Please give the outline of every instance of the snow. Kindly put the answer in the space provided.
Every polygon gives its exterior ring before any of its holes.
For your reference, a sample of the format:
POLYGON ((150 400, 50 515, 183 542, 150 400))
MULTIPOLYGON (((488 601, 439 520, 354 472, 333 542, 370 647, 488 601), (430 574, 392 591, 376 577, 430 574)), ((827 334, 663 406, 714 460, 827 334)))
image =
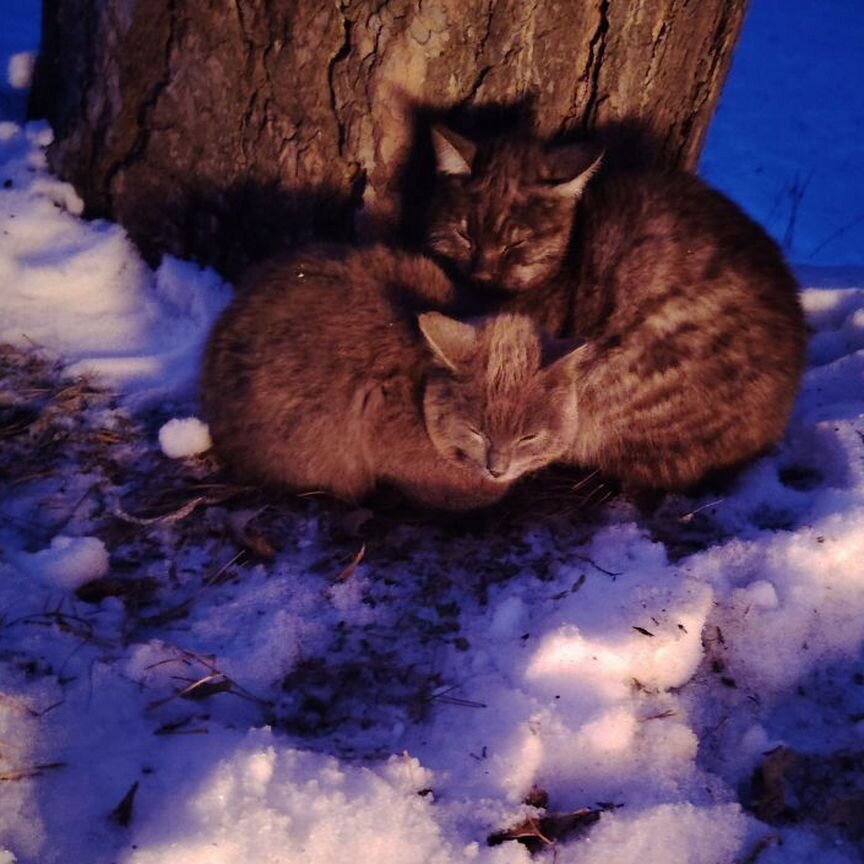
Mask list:
POLYGON ((208 450, 212 444, 208 426, 196 417, 174 418, 166 423, 159 429, 158 438, 163 453, 170 458, 183 458, 199 454, 208 450))
MULTIPOLYGON (((345 510, 316 499, 241 497, 212 481, 194 388, 204 339, 232 292, 214 273, 169 257, 151 271, 117 224, 83 220, 78 194, 44 169, 50 128, 23 122, 10 90, 0 91, 0 339, 20 349, 0 356, 0 439, 6 454, 0 520, 0 860, 28 864, 85 861, 95 864, 320 864, 340 860, 384 864, 526 864, 531 860, 569 864, 731 864, 852 864, 862 859, 861 837, 804 817, 799 824, 767 824, 748 808, 751 776, 766 754, 781 745, 824 759, 864 749, 864 273, 853 268, 864 245, 851 223, 859 195, 860 92, 851 73, 826 90, 821 62, 852 71, 860 58, 861 13, 845 1, 823 16, 820 4, 755 0, 739 56, 704 158, 704 171, 782 235, 792 214, 770 217, 769 199, 820 156, 790 238, 812 336, 803 391, 784 442, 723 487, 696 497, 668 496, 650 517, 619 498, 600 508, 521 516, 509 510, 483 521, 427 522, 411 514, 345 510), (486 843, 491 834, 585 808, 594 822, 532 855, 520 842, 486 843), (795 112, 774 99, 780 77, 796 88, 795 112), (797 54, 789 47, 807 34, 819 48, 797 54)), ((32 7, 11 3, 12 34, 0 33, 0 63, 35 47, 32 7)), ((821 778, 816 792, 830 805, 834 780, 821 778)))
MULTIPOLYGON (((362 766, 343 766, 333 757, 281 747, 269 729, 253 731, 232 756, 217 764, 203 785, 181 806, 158 812, 140 836, 141 847, 126 859, 131 864, 207 864, 215 860, 227 864, 245 864, 250 861, 275 864, 286 860, 286 853, 300 860, 323 861, 341 860, 348 848, 357 864, 444 864, 464 860, 464 848, 453 849, 442 834, 430 795, 419 794, 432 779, 414 758, 395 755, 374 771, 362 766)), ((479 855, 476 849, 469 859, 493 861, 500 856, 479 855)))
POLYGON ((64 588, 74 590, 89 582, 105 576, 109 569, 109 556, 104 544, 101 540, 95 537, 71 537, 59 535, 52 539, 50 546, 31 555, 20 555, 18 562, 20 567, 36 577, 64 588))
POLYGON ((21 56, 34 55, 39 43, 40 15, 39 3, 34 0, 3 0, 0 4, 0 19, 3 25, 0 29, 0 119, 5 118, 20 122, 24 120, 26 104, 26 92, 23 88, 29 86, 21 81, 28 61, 21 56))
POLYGON ((690 805, 661 805, 648 813, 635 816, 618 814, 604 821, 581 849, 574 849, 572 853, 558 859, 566 864, 634 864, 638 862, 685 861, 689 864, 716 864, 723 861, 731 861, 740 849, 746 832, 746 820, 736 805, 729 805, 698 809, 690 805), (693 843, 694 836, 699 838, 698 844, 693 843))
POLYGON ((10 85, 16 89, 22 89, 29 88, 31 85, 36 56, 35 52, 21 52, 11 56, 8 66, 8 80, 10 85))
POLYGON ((795 263, 864 266, 864 212, 861 201, 861 164, 864 159, 864 95, 860 82, 860 71, 864 66, 864 18, 859 0, 793 0, 754 0, 749 6, 743 34, 701 160, 701 174, 727 193, 768 229, 795 263))
POLYGON ((0 341, 44 346, 70 360, 72 374, 91 374, 106 386, 136 391, 142 400, 156 400, 170 394, 190 394, 195 386, 201 352, 212 323, 230 300, 230 290, 212 271, 202 270, 191 264, 167 256, 155 273, 146 266, 121 227, 99 220, 82 223, 83 204, 71 186, 46 174, 44 149, 53 137, 45 124, 30 124, 22 130, 7 123, 0 131, 0 157, 4 187, 0 207, 0 280, 16 287, 14 294, 6 293, 0 315, 0 341))

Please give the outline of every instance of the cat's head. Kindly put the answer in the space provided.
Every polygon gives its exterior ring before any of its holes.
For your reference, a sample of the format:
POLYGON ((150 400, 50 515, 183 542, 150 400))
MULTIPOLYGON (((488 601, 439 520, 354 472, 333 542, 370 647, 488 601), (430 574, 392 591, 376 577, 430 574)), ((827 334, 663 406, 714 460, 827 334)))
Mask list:
POLYGON ((424 400, 424 415, 427 432, 437 450, 447 459, 457 461, 489 480, 509 483, 526 473, 548 465, 564 454, 574 430, 576 405, 574 380, 580 351, 575 342, 547 341, 527 316, 501 314, 472 323, 454 320, 435 311, 419 316, 420 328, 433 356, 433 366, 427 379, 424 400))
POLYGON ((504 136, 479 143, 472 142, 441 126, 431 129, 438 175, 430 208, 425 240, 427 248, 455 274, 482 288, 510 292, 530 291, 544 285, 561 270, 567 251, 576 207, 588 182, 600 167, 603 151, 596 145, 584 143, 553 146, 531 136, 504 136))

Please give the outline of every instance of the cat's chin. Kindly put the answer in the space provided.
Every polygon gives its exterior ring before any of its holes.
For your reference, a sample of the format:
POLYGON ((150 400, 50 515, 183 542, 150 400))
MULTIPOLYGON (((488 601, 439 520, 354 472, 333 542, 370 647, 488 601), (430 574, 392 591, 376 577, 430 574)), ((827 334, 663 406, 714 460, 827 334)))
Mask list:
POLYGON ((483 295, 489 303, 495 301, 499 302, 518 297, 524 295, 533 293, 536 289, 533 285, 526 285, 501 282, 492 287, 483 288, 483 295))
POLYGON ((484 466, 474 465, 475 469, 487 483, 504 486, 511 484, 519 478, 525 471, 516 471, 509 469, 502 473, 497 475, 490 472, 488 468, 484 466))
POLYGON ((557 272, 555 268, 533 266, 514 269, 500 277, 500 290, 510 295, 521 295, 538 291, 555 279, 557 272))
POLYGON ((512 481, 516 477, 511 477, 509 472, 497 477, 490 473, 486 467, 473 461, 462 451, 459 450, 445 455, 460 468, 469 473, 476 480, 495 485, 505 485, 512 481))
POLYGON ((478 479, 490 484, 503 485, 507 483, 509 479, 506 475, 496 476, 492 475, 485 467, 475 463, 467 463, 463 462, 462 465, 478 479))

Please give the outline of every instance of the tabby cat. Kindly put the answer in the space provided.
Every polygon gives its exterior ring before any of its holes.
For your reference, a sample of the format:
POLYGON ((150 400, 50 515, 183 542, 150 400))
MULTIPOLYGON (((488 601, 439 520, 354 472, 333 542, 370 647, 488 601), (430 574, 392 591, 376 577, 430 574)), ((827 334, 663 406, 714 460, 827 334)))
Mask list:
POLYGON ((455 297, 451 282, 431 260, 379 247, 350 251, 321 246, 264 267, 252 276, 214 328, 203 369, 202 400, 216 450, 241 479, 300 490, 326 490, 343 499, 358 500, 380 483, 394 485, 420 504, 447 509, 468 509, 496 502, 519 476, 561 457, 573 419, 572 370, 579 348, 544 345, 538 327, 526 316, 500 314, 476 323, 460 322, 443 314, 455 297))
POLYGON ((588 342, 573 368, 578 412, 566 461, 602 470, 634 486, 680 489, 696 482, 711 469, 736 465, 761 453, 781 437, 788 422, 804 367, 806 334, 795 281, 774 242, 731 201, 684 172, 602 171, 600 150, 588 144, 554 146, 522 132, 475 143, 439 126, 432 132, 439 173, 426 234, 427 249, 453 275, 464 281, 484 308, 527 314, 553 334, 577 334, 588 342))

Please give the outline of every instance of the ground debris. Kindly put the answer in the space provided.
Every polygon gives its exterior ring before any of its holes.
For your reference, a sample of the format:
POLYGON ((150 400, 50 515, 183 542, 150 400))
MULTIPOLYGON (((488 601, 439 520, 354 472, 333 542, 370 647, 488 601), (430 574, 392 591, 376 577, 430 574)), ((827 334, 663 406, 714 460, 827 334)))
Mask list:
MULTIPOLYGON (((363 746, 346 745, 346 755, 377 755, 389 745, 392 730, 423 722, 437 711, 483 716, 488 701, 445 661, 453 650, 464 654, 473 644, 463 626, 510 581, 532 571, 560 604, 595 581, 616 581, 622 574, 599 555, 580 552, 600 517, 601 501, 619 492, 599 475, 555 468, 529 479, 498 507, 470 514, 425 513, 385 487, 362 508, 319 496, 303 496, 236 485, 210 455, 180 460, 167 459, 158 447, 158 431, 173 405, 134 412, 84 379, 69 376, 60 364, 35 352, 0 351, 0 472, 16 484, 15 524, 32 554, 46 547, 58 533, 98 537, 110 553, 110 573, 76 590, 77 614, 42 613, 5 624, 53 629, 76 640, 74 662, 92 650, 119 651, 134 645, 176 645, 210 629, 221 607, 237 606, 245 628, 268 627, 285 632, 284 658, 273 662, 274 678, 244 688, 245 673, 229 675, 217 666, 221 657, 198 666, 194 657, 181 675, 158 679, 145 705, 158 713, 159 735, 205 734, 205 725, 172 726, 184 704, 204 706, 219 719, 239 713, 298 736, 331 737, 338 752, 354 730, 363 730, 363 746), (305 593, 316 598, 314 612, 292 611, 280 620, 269 603, 292 605, 293 594, 278 593, 283 581, 297 587, 297 611, 305 593), (316 616, 327 622, 312 654, 296 650, 316 628, 316 616), (563 560, 576 567, 563 583, 557 574, 563 560), (243 601, 250 586, 262 600, 243 601), (407 643, 417 649, 406 654, 398 649, 407 643)), ((553 836, 592 817, 581 813, 544 823, 553 836)))
POLYGON ((67 762, 50 762, 10 769, 0 772, 0 782, 10 782, 39 777, 50 771, 54 771, 62 769, 67 766, 67 762))
POLYGON ((599 820, 603 810, 596 808, 582 808, 575 811, 560 813, 547 813, 542 815, 530 816, 513 827, 488 835, 487 844, 493 846, 509 841, 521 842, 531 853, 536 853, 557 843, 582 834, 599 820))
POLYGON ((76 595, 82 602, 97 604, 107 597, 117 597, 134 600, 137 606, 153 599, 159 585, 154 579, 145 577, 139 578, 123 578, 112 576, 107 576, 88 582, 76 590, 76 595))
POLYGON ((122 827, 128 827, 131 823, 133 816, 133 812, 135 797, 139 786, 139 782, 135 781, 121 800, 111 813, 110 818, 122 827))
POLYGON ((845 750, 830 754, 807 754, 782 746, 768 752, 754 771, 746 798, 749 807, 758 818, 773 825, 808 823, 837 828, 854 840, 861 841, 864 837, 864 751, 845 750))

